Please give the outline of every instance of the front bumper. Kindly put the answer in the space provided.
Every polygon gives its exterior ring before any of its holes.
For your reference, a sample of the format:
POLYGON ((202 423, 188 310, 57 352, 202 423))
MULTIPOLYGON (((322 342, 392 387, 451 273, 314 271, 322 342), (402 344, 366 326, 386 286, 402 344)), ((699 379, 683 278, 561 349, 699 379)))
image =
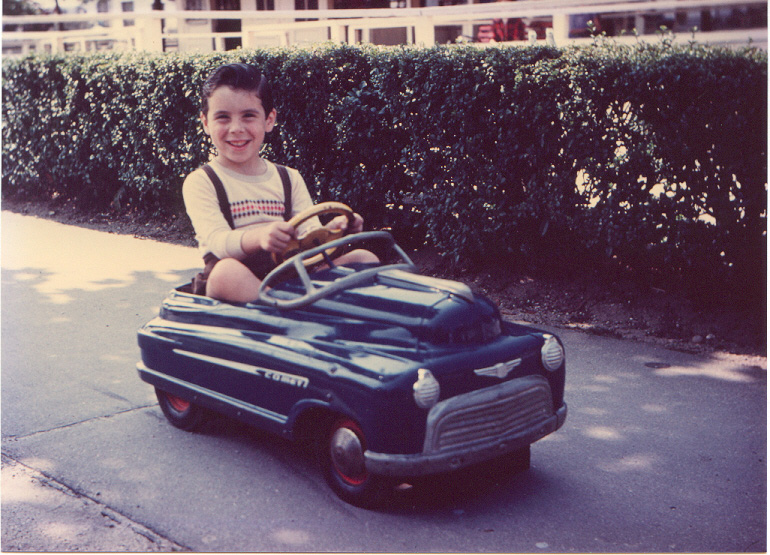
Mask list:
POLYGON ((549 383, 542 376, 528 376, 448 399, 437 404, 428 413, 426 435, 422 454, 390 454, 365 451, 366 469, 373 474, 391 476, 418 476, 450 471, 488 460, 524 448, 560 428, 566 419, 567 411, 566 403, 554 411, 549 383))

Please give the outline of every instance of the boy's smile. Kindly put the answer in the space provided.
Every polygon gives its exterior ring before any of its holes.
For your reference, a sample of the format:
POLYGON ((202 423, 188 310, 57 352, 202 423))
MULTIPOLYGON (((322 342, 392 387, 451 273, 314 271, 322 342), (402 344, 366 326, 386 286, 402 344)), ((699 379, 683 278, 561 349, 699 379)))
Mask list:
POLYGON ((221 164, 241 174, 254 175, 261 173, 263 167, 259 154, 265 135, 273 129, 277 113, 273 110, 266 115, 260 99, 254 92, 223 86, 216 89, 208 100, 208 113, 200 113, 204 130, 211 138, 218 151, 221 164))

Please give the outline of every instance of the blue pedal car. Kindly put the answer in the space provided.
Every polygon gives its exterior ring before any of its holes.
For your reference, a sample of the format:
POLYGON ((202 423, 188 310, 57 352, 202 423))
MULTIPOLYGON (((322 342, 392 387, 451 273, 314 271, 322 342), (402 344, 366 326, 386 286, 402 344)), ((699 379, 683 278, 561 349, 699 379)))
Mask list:
MULTIPOLYGON (((173 425, 186 430, 197 429, 213 411, 294 440, 317 442, 325 478, 337 495, 356 506, 375 506, 392 486, 409 478, 441 473, 492 460, 507 459, 512 468, 528 468, 531 444, 560 428, 566 419, 564 347, 556 336, 532 328, 503 321, 496 307, 461 283, 419 275, 412 261, 387 232, 377 231, 338 237, 315 237, 312 244, 303 244, 264 279, 258 302, 234 305, 190 293, 188 284, 175 289, 163 302, 159 314, 137 332, 142 357, 137 369, 142 380, 155 387, 161 410, 173 425), (391 251, 395 262, 353 267, 334 266, 311 274, 306 268, 336 247, 377 243, 391 251)), ((333 203, 324 203, 300 216, 307 219, 333 203)))

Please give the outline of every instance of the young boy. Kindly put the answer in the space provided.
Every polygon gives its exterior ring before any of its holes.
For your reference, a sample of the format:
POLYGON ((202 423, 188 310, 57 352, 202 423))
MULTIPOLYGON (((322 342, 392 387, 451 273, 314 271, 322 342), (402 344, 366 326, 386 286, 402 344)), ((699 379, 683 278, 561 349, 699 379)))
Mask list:
MULTIPOLYGON (((212 73, 203 85, 201 119, 205 133, 210 137, 219 154, 209 165, 223 185, 232 216, 232 228, 223 213, 215 185, 202 167, 188 175, 182 188, 186 209, 194 227, 198 243, 206 265, 200 283, 205 283, 205 288, 195 292, 230 302, 250 302, 257 299, 261 281, 274 266, 270 253, 282 253, 292 238, 320 225, 317 219, 304 223, 298 231, 286 222, 290 217, 312 206, 312 201, 302 177, 296 170, 287 168, 290 181, 291 199, 285 199, 283 182, 276 166, 260 157, 260 150, 266 134, 273 130, 277 117, 270 86, 265 77, 253 66, 238 63, 221 66, 212 73), (286 204, 292 205, 291 214, 284 214, 286 204)), ((335 259, 340 264, 357 262, 376 263, 379 259, 367 250, 354 250, 335 259)), ((331 230, 347 229, 348 223, 346 216, 338 216, 325 226, 331 230)), ((350 231, 356 233, 362 231, 363 219, 356 213, 350 231)))

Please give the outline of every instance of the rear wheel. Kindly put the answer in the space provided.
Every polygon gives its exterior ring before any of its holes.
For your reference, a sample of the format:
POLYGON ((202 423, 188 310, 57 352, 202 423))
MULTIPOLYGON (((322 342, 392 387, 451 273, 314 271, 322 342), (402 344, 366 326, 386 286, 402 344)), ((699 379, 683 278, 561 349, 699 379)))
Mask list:
POLYGON ((155 392, 161 409, 164 414, 171 424, 178 428, 188 431, 193 431, 198 429, 204 424, 207 419, 208 415, 205 409, 186 400, 168 393, 156 387, 155 392))
POLYGON ((335 421, 331 427, 325 443, 321 448, 321 461, 326 481, 334 492, 344 501, 357 506, 369 508, 377 506, 383 502, 386 494, 394 484, 394 481, 383 476, 373 475, 366 469, 364 454, 366 447, 364 435, 359 425, 351 419, 344 417, 335 421))

